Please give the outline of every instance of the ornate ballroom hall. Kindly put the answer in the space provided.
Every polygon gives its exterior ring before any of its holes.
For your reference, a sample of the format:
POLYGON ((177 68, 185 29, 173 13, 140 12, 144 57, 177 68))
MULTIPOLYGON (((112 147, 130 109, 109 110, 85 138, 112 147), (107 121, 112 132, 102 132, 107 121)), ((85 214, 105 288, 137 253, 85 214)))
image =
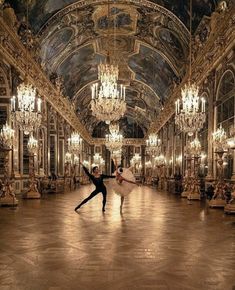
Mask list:
POLYGON ((235 0, 79 0, 0 0, 0 249, 0 290, 196 290, 235 290, 235 0))

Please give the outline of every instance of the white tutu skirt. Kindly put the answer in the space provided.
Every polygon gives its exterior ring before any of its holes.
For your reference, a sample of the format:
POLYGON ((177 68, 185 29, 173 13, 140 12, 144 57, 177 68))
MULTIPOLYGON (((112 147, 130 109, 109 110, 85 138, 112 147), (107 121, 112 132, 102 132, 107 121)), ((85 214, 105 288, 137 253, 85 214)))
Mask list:
MULTIPOLYGON (((117 194, 121 196, 126 196, 132 192, 135 187, 137 187, 137 185, 127 182, 123 180, 122 183, 119 183, 116 179, 112 179, 112 190, 117 194)), ((123 168, 123 172, 122 172, 121 176, 126 179, 133 182, 136 182, 135 178, 133 174, 129 169, 125 168, 123 168)), ((116 172, 115 173, 116 175, 116 172)))

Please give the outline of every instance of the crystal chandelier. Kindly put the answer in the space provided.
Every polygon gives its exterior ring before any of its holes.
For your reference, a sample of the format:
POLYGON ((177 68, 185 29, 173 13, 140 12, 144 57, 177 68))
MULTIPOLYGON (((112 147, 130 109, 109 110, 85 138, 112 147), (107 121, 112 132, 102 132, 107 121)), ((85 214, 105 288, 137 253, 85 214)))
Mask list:
POLYGON ((36 89, 29 83, 26 82, 19 85, 17 89, 17 97, 13 96, 11 100, 11 109, 12 113, 15 118, 16 123, 19 127, 19 129, 23 131, 25 135, 27 135, 38 129, 41 123, 42 116, 41 113, 41 99, 36 97, 36 89))
POLYGON ((139 153, 135 153, 135 154, 132 158, 130 162, 133 167, 136 163, 138 166, 141 162, 141 157, 139 153))
POLYGON ((226 150, 228 145, 227 142, 227 136, 225 131, 222 127, 221 124, 218 130, 217 128, 217 131, 212 134, 213 140, 214 145, 217 152, 222 152, 226 150))
MULTIPOLYGON (((125 93, 126 95, 125 86, 117 84, 118 80, 119 70, 117 64, 111 64, 109 54, 108 52, 107 60, 105 62, 98 65, 98 77, 99 83, 96 83, 91 86, 91 92, 92 96, 91 105, 92 114, 99 120, 104 121, 108 124, 112 121, 115 121, 121 118, 124 114, 126 110, 125 93)), ((108 27, 110 22, 110 13, 109 0, 108 2, 108 27)), ((116 37, 114 33, 114 38, 116 37)), ((109 26, 108 29, 109 32, 109 26)), ((115 43, 115 38, 114 42, 115 43)))
POLYGON ((76 132, 75 132, 71 134, 71 138, 68 138, 68 148, 69 152, 73 153, 71 154, 76 154, 80 153, 82 146, 82 139, 78 133, 76 132))
POLYGON ((145 165, 146 168, 152 168, 152 162, 150 160, 146 162, 145 165))
POLYGON ((95 153, 94 157, 93 155, 94 164, 93 162, 92 167, 97 166, 102 167, 105 163, 104 159, 102 157, 99 153, 95 153))
POLYGON ((113 134, 107 134, 105 138, 105 144, 108 150, 112 151, 119 150, 120 150, 123 144, 123 135, 119 133, 115 133, 113 134))
POLYGON ((110 135, 111 134, 118 134, 119 132, 119 124, 117 123, 111 123, 109 126, 110 135))
POLYGON ((0 145, 4 148, 10 148, 12 145, 13 144, 14 130, 6 123, 3 127, 0 132, 0 145))
POLYGON ((111 151, 111 159, 113 159, 117 164, 118 166, 121 162, 122 153, 122 149, 120 148, 118 149, 116 149, 111 151))
POLYGON ((112 121, 116 121, 121 118, 124 114, 126 110, 125 94, 125 88, 122 84, 119 90, 117 83, 112 84, 112 77, 110 77, 110 81, 105 82, 101 84, 99 88, 98 83, 92 85, 91 89, 92 93, 91 107, 92 113, 98 120, 105 121, 108 125, 112 121))
POLYGON ((194 156, 200 156, 201 154, 201 144, 197 136, 196 136, 194 140, 191 142, 190 143, 189 149, 191 154, 194 156))
POLYGON ((161 144, 161 139, 159 139, 157 135, 153 133, 154 134, 150 134, 148 139, 146 141, 146 150, 147 154, 151 155, 149 156, 154 156, 158 154, 159 154, 159 152, 161 144))
POLYGON ((27 146, 28 150, 31 155, 36 155, 38 151, 38 140, 37 140, 31 135, 29 138, 27 146))
MULTIPOLYGON (((17 97, 13 96, 11 100, 11 108, 12 114, 15 118, 16 124, 18 125, 19 129, 23 131, 25 135, 28 135, 39 128, 42 119, 41 112, 41 99, 38 97, 36 97, 36 89, 29 83, 28 72, 29 74, 28 56, 29 48, 29 44, 28 33, 26 33, 26 72, 25 81, 17 87, 17 97)), ((28 0, 27 2, 27 14, 26 25, 27 23, 26 31, 29 32, 28 23, 28 0)))
POLYGON ((192 67, 192 0, 190 0, 190 28, 189 61, 190 61, 189 68, 189 79, 185 86, 181 91, 181 98, 175 102, 175 123, 182 132, 188 133, 189 136, 192 136, 194 132, 198 131, 202 128, 205 121, 206 121, 205 104, 205 99, 198 96, 199 90, 198 85, 191 83, 192 67))
POLYGON ((161 155, 155 157, 154 162, 157 167, 161 167, 166 165, 166 160, 164 156, 164 155, 161 154, 161 155))
POLYGON ((72 154, 70 152, 66 152, 65 157, 65 163, 68 164, 72 163, 72 154))
POLYGON ((175 103, 176 110, 175 121, 176 124, 182 132, 188 133, 189 136, 192 136, 194 132, 198 131, 202 128, 204 123, 206 119, 205 106, 205 98, 199 98, 198 93, 198 88, 195 84, 191 84, 189 81, 181 91, 182 98, 177 100, 175 103))

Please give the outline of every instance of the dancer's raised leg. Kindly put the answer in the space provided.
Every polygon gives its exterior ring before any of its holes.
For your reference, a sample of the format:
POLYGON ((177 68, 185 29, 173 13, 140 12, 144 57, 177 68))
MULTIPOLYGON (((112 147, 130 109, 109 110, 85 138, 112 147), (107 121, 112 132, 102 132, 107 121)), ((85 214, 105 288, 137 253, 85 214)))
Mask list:
POLYGON ((75 211, 81 207, 82 205, 86 203, 100 192, 96 190, 94 190, 91 194, 80 203, 75 209, 75 211))

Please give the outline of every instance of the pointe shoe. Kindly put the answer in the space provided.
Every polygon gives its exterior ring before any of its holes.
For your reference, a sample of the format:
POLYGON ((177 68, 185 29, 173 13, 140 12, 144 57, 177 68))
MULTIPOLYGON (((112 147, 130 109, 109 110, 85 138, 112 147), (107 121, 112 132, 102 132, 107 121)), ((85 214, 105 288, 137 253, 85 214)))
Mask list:
POLYGON ((77 206, 74 210, 76 212, 80 207, 81 206, 77 206))
POLYGON ((102 208, 102 211, 105 212, 105 208, 102 208))

